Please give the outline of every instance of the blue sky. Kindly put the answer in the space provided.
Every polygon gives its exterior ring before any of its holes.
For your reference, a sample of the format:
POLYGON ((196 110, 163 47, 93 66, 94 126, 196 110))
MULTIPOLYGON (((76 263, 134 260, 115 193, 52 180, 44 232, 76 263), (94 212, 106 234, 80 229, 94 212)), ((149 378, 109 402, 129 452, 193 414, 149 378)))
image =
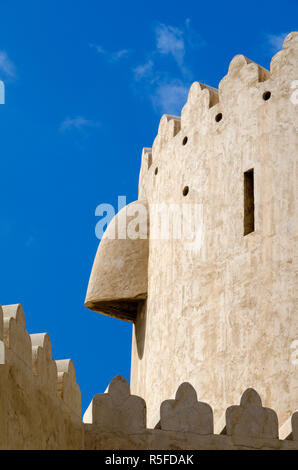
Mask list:
POLYGON ((75 364, 78 382, 82 391, 83 412, 95 393, 102 393, 114 375, 121 374, 129 379, 130 372, 131 324, 94 313, 84 308, 83 304, 90 271, 97 246, 95 208, 101 203, 117 204, 117 195, 126 195, 128 203, 136 199, 142 147, 151 147, 162 113, 179 114, 190 85, 195 80, 217 87, 234 55, 241 53, 268 68, 273 54, 279 50, 286 33, 297 29, 298 5, 297 0, 236 2, 167 1, 149 1, 106 2, 91 0, 25 1, 1 0, 0 5, 0 79, 4 81, 6 90, 6 104, 0 106, 0 304, 22 303, 25 311, 27 328, 30 333, 45 332, 50 334, 55 359, 72 357, 75 364))

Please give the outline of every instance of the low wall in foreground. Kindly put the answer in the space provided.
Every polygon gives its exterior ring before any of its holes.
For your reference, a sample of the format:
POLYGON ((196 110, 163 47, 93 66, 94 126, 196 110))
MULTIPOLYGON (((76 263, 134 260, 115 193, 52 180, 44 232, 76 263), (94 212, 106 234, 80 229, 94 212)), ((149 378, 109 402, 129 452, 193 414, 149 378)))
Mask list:
POLYGON ((76 382, 74 366, 71 360, 56 361, 52 358, 51 343, 47 333, 29 335, 25 328, 25 318, 22 306, 18 304, 0 307, 0 449, 83 449, 83 426, 81 420, 81 392, 76 382))
POLYGON ((175 399, 163 401, 160 408, 160 419, 154 430, 147 428, 146 404, 143 399, 130 393, 130 386, 122 376, 115 377, 110 384, 107 393, 99 394, 94 397, 84 415, 83 422, 81 416, 81 393, 76 381, 74 365, 71 360, 55 361, 52 357, 50 338, 46 333, 29 335, 25 328, 25 319, 22 306, 18 304, 0 307, 0 449, 63 449, 148 450, 259 449, 298 449, 298 410, 280 429, 275 411, 262 406, 261 398, 255 390, 249 389, 244 392, 239 403, 228 408, 220 421, 214 423, 212 408, 206 403, 198 401, 195 389, 188 383, 181 384, 177 391, 175 399))
POLYGON ((224 415, 214 428, 213 411, 208 404, 197 401, 197 394, 193 387, 188 383, 181 384, 177 391, 175 399, 165 401, 161 404, 160 413, 160 420, 155 429, 146 429, 146 404, 142 398, 130 394, 130 387, 123 377, 118 376, 113 379, 109 387, 108 393, 96 395, 92 401, 84 416, 84 449, 121 449, 150 450, 155 449, 162 450, 199 450, 268 449, 298 449, 298 412, 294 413, 291 418, 282 428, 278 429, 278 420, 275 411, 263 407, 260 397, 255 390, 249 389, 244 392, 238 405, 229 407, 224 415))

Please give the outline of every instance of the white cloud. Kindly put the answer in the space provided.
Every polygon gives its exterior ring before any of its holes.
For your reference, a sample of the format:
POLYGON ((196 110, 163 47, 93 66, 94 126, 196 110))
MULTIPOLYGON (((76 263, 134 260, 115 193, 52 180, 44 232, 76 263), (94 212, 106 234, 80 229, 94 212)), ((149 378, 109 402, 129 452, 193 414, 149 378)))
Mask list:
POLYGON ((94 48, 95 48, 98 53, 101 54, 106 54, 105 48, 104 50, 101 46, 94 44, 89 44, 89 47, 94 48))
POLYGON ((202 37, 196 30, 192 28, 191 23, 190 25, 191 21, 188 17, 185 22, 186 27, 185 30, 186 37, 188 45, 194 50, 196 50, 205 46, 206 46, 206 42, 202 37))
POLYGON ((163 24, 159 24, 156 29, 156 46, 159 53, 164 55, 169 54, 173 56, 179 66, 182 66, 184 58, 185 51, 185 47, 183 35, 183 31, 175 27, 169 26, 163 24))
POLYGON ((185 103, 187 98, 188 91, 188 87, 182 81, 178 80, 174 80, 167 83, 162 83, 158 85, 152 98, 152 102, 154 106, 157 110, 159 112, 170 114, 180 114, 181 109, 185 103))
POLYGON ((62 131, 73 130, 73 129, 77 130, 81 130, 82 128, 91 127, 99 127, 100 123, 95 121, 85 119, 85 118, 81 116, 76 116, 78 117, 72 118, 67 117, 60 125, 60 130, 62 131))
POLYGON ((154 50, 147 54, 147 61, 137 66, 133 69, 134 78, 138 88, 143 88, 142 95, 149 95, 154 108, 159 113, 179 114, 182 107, 186 101, 190 82, 193 80, 193 74, 189 66, 192 62, 194 58, 192 52, 206 45, 200 34, 192 28, 190 20, 186 19, 183 25, 179 28, 161 23, 157 24, 154 30, 155 38, 155 46, 154 50), (169 64, 166 58, 172 58, 178 67, 169 69, 169 64), (174 71, 174 75, 169 70, 174 71))
POLYGON ((128 56, 130 52, 128 49, 124 49, 120 50, 111 54, 111 60, 114 61, 118 61, 120 59, 128 56))
POLYGON ((171 55, 175 60, 183 73, 188 75, 188 70, 184 65, 186 53, 192 50, 196 50, 206 45, 206 43, 198 32, 192 28, 189 17, 185 21, 185 25, 181 28, 174 27, 169 25, 161 24, 157 26, 155 31, 156 37, 156 47, 158 52, 163 55, 171 55))
POLYGON ((4 51, 0 51, 0 74, 3 74, 4 77, 11 78, 15 78, 16 74, 16 71, 15 66, 12 62, 8 57, 6 52, 4 51))
POLYGON ((110 62, 116 62, 123 58, 127 57, 130 53, 130 49, 122 49, 114 52, 110 52, 103 48, 102 46, 94 44, 89 44, 90 47, 95 49, 98 53, 104 56, 110 62))
POLYGON ((275 53, 282 49, 284 40, 288 34, 289 33, 281 33, 279 34, 268 34, 267 36, 267 40, 271 48, 271 52, 275 53))
POLYGON ((137 81, 143 78, 151 76, 153 70, 154 64, 152 60, 150 58, 145 64, 135 67, 133 71, 134 73, 135 80, 137 80, 137 81))

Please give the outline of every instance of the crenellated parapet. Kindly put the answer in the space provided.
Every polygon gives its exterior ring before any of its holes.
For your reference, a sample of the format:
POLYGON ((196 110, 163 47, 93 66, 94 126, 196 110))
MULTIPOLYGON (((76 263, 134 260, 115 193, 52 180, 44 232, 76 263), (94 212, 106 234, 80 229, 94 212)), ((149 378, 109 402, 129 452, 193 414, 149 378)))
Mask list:
POLYGON ((39 387, 43 389, 44 391, 53 395, 57 394, 57 368, 56 363, 52 357, 52 350, 50 338, 47 333, 41 333, 37 334, 32 334, 30 335, 32 347, 32 361, 33 371, 38 383, 39 387))
POLYGON ((75 368, 72 359, 65 359, 63 360, 57 360, 56 363, 58 374, 58 397, 61 398, 67 407, 72 410, 77 414, 77 416, 81 417, 81 394, 80 389, 76 381, 75 368))
POLYGON ((26 330, 24 310, 20 304, 0 307, 0 391, 1 395, 0 416, 0 448, 24 449, 29 448, 82 448, 81 403, 81 395, 79 387, 76 381, 74 366, 71 360, 55 361, 52 357, 52 350, 50 338, 47 333, 34 334, 30 335, 26 330))
POLYGON ((142 162, 140 178, 140 197, 143 198, 146 191, 150 194, 150 180, 146 182, 145 176, 151 165, 160 163, 160 153, 167 148, 172 152, 175 148, 180 146, 185 132, 198 132, 201 138, 205 135, 211 142, 220 135, 224 146, 230 135, 226 136, 224 131, 229 127, 231 123, 237 124, 238 118, 241 125, 241 120, 245 121, 245 128, 250 121, 252 126, 249 133, 256 136, 258 115, 263 120, 262 97, 266 102, 266 93, 270 93, 276 100, 283 96, 289 103, 292 92, 291 83, 297 79, 298 67, 297 55, 298 43, 298 32, 292 32, 285 39, 282 50, 275 54, 271 61, 270 70, 268 70, 241 54, 235 56, 230 62, 227 75, 222 78, 217 89, 195 81, 190 87, 187 100, 181 111, 181 116, 163 115, 159 123, 158 132, 151 149, 144 148, 142 156, 142 162), (150 165, 147 164, 147 156, 150 152, 150 165))
POLYGON ((279 430, 277 416, 274 410, 262 406, 261 398, 254 389, 248 389, 243 393, 239 404, 228 407, 222 419, 214 423, 213 409, 209 404, 198 400, 196 390, 188 383, 184 383, 179 386, 174 398, 163 401, 160 407, 160 418, 154 429, 147 427, 147 408, 144 398, 131 394, 129 383, 121 376, 115 377, 111 382, 106 393, 96 395, 91 402, 81 422, 81 397, 72 360, 68 359, 55 361, 52 357, 52 351, 50 339, 47 333, 29 335, 25 328, 25 315, 20 304, 0 307, 0 336, 4 349, 0 371, 0 440, 2 449, 217 449, 298 449, 298 411, 294 412, 291 418, 279 430))
POLYGON ((121 376, 116 376, 111 382, 108 388, 108 392, 103 394, 99 394, 94 397, 84 415, 83 419, 84 423, 95 424, 97 428, 104 432, 124 432, 131 434, 142 432, 146 429, 146 406, 145 401, 141 398, 130 394, 130 387, 126 380, 121 376))
POLYGON ((260 397, 256 391, 252 389, 247 389, 242 396, 239 405, 229 407, 226 412, 226 434, 229 436, 235 436, 245 438, 253 438, 278 439, 278 420, 277 415, 274 410, 262 406, 262 402, 260 397))
POLYGON ((168 431, 188 432, 203 435, 208 435, 213 434, 213 413, 212 409, 208 404, 197 400, 197 394, 194 388, 188 383, 182 383, 179 387, 176 393, 175 399, 165 401, 161 404, 160 413, 160 429, 168 431))
POLYGON ((3 314, 3 323, 4 341, 6 348, 6 363, 22 361, 29 369, 32 367, 32 347, 30 337, 25 328, 25 317, 23 309, 21 304, 2 306, 3 314))
POLYGON ((112 381, 106 393, 95 396, 85 413, 83 420, 85 424, 85 449, 196 449, 200 450, 207 449, 221 450, 228 449, 298 449, 298 413, 293 413, 291 434, 283 439, 279 436, 278 421, 275 411, 262 406, 261 398, 254 389, 247 389, 243 394, 238 405, 228 407, 221 425, 215 426, 218 430, 222 425, 222 431, 218 434, 214 432, 213 409, 206 403, 198 401, 195 389, 188 383, 181 384, 177 391, 175 398, 162 402, 160 409, 160 421, 153 430, 146 427, 146 402, 141 398, 130 394, 130 387, 123 377, 117 376, 112 381))

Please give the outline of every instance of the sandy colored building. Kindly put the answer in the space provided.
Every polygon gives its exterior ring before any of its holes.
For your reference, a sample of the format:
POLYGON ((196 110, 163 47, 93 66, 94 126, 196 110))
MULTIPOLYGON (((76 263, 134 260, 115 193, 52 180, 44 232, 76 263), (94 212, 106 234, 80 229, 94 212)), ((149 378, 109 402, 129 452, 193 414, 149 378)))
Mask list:
POLYGON ((178 209, 182 215, 185 205, 198 209, 198 219, 193 238, 175 237, 173 231, 168 238, 153 237, 146 240, 103 240, 99 247, 87 294, 86 305, 117 317, 125 318, 125 307, 128 311, 126 319, 134 322, 131 377, 132 391, 146 399, 150 426, 158 422, 158 403, 174 394, 181 382, 188 380, 215 411, 215 417, 219 419, 225 408, 235 402, 243 390, 253 386, 261 393, 264 403, 276 409, 281 422, 285 421, 297 406, 298 392, 297 364, 293 357, 293 349, 298 338, 297 301, 297 198, 298 107, 293 94, 298 73, 298 34, 291 34, 286 38, 283 50, 273 57, 270 72, 240 55, 232 60, 228 73, 216 90, 196 82, 191 86, 187 102, 182 110, 181 117, 163 116, 152 149, 144 149, 139 185, 139 198, 148 208, 150 230, 160 226, 165 215, 159 216, 156 205, 177 205, 170 215, 173 221, 178 209), (117 302, 120 310, 114 310, 117 302))
MULTIPOLYGON (((52 361, 48 341, 38 336, 29 341, 19 309, 3 308, 3 364, 0 368, 0 390, 13 389, 18 381, 34 390, 43 389, 42 395, 31 393, 40 410, 56 410, 56 421, 44 426, 42 443, 33 436, 26 448, 194 448, 298 448, 298 373, 297 265, 298 44, 298 32, 288 34, 282 50, 273 57, 269 71, 240 55, 233 59, 217 90, 196 82, 191 87, 180 117, 163 115, 153 147, 143 149, 138 200, 121 211, 109 225, 100 243, 91 273, 85 305, 92 310, 133 323, 131 387, 120 377, 113 380, 107 393, 96 396, 85 413, 83 425, 80 419, 80 400, 72 363, 52 361), (19 358, 27 357, 27 369, 23 369, 19 358), (30 359, 31 345, 34 351, 33 370, 30 359), (26 355, 19 353, 26 343, 26 355), (55 432, 54 440, 45 437, 55 432), (48 405, 49 383, 51 400, 48 405)), ((14 447, 11 426, 19 430, 20 422, 13 412, 19 398, 15 396, 0 408, 6 427, 4 448, 14 447)), ((30 397, 22 395, 22 403, 27 405, 26 424, 31 418, 30 397)), ((20 437, 16 446, 21 449, 25 441, 20 437)), ((36 415, 34 429, 39 430, 40 423, 36 415)))

